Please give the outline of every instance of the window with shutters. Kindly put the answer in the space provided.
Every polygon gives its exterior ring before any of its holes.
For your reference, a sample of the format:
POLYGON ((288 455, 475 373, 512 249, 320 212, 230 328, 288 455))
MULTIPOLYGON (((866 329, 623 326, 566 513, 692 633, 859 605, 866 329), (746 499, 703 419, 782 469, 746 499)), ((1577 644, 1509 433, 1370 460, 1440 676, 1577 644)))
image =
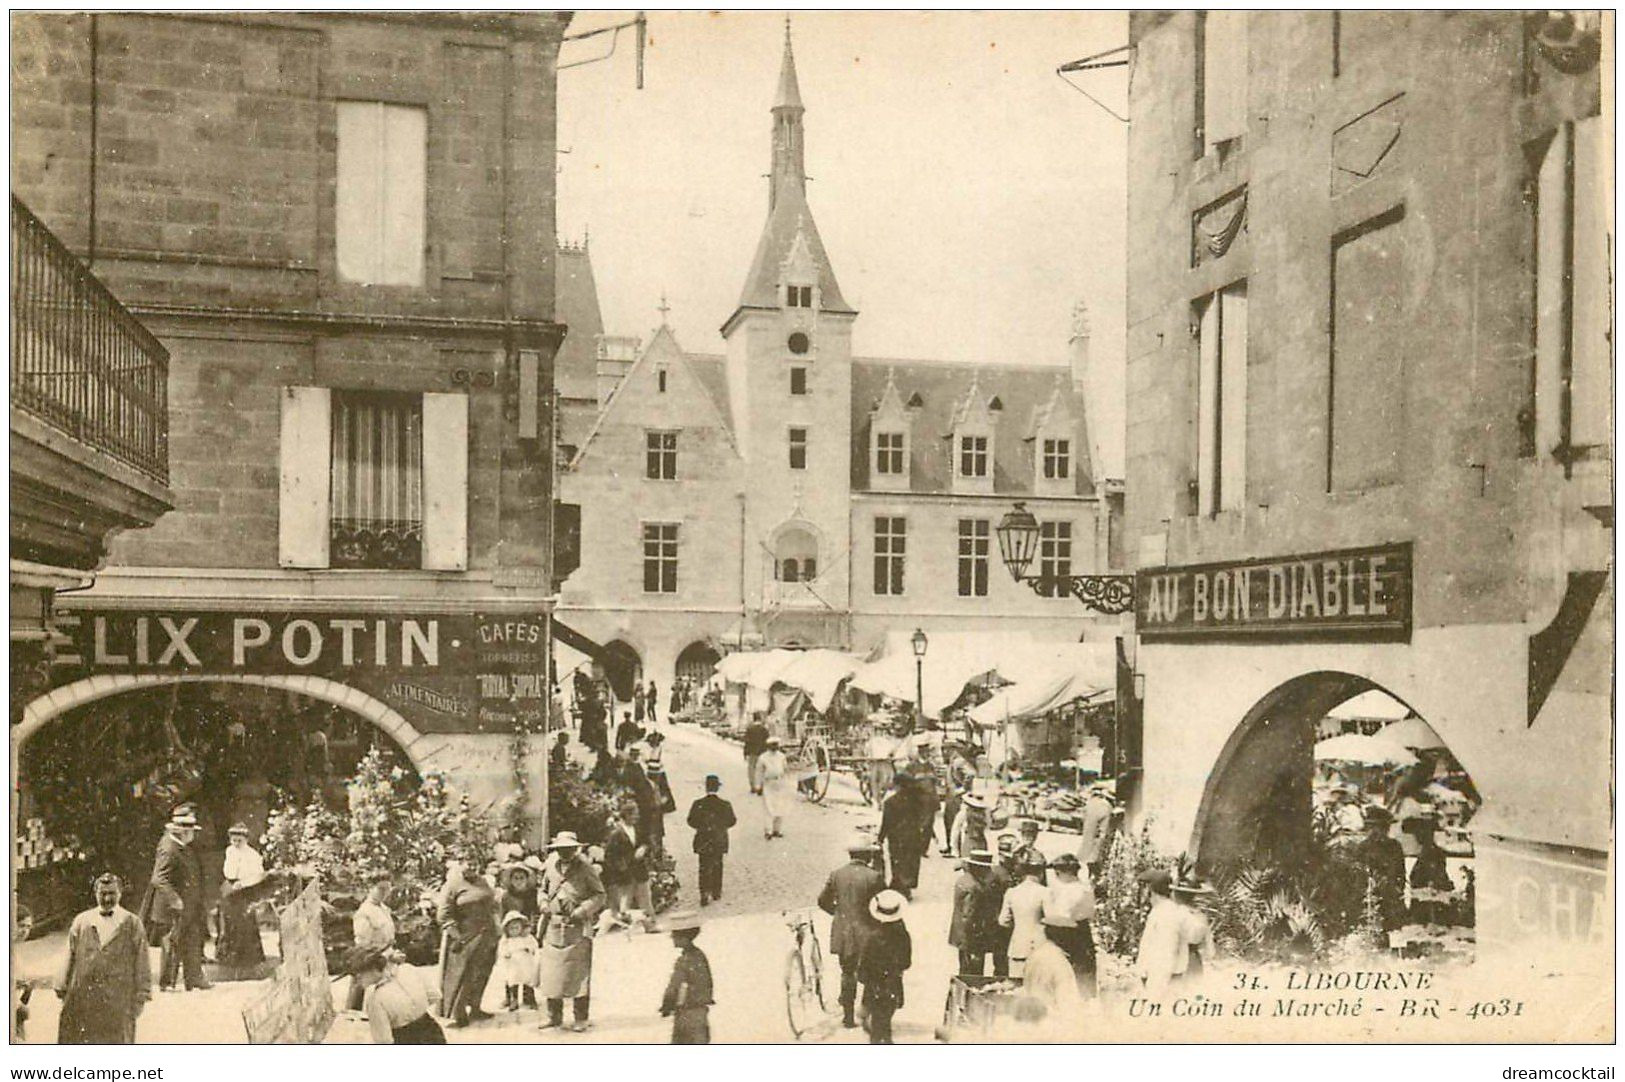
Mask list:
POLYGON ((1046 438, 1042 442, 1042 475, 1047 480, 1064 480, 1070 476, 1070 439, 1046 438))
POLYGON ((338 101, 335 203, 336 262, 339 276, 346 281, 379 285, 422 286, 424 279, 426 196, 427 111, 421 107, 357 101, 338 101))
POLYGON ((876 595, 899 596, 904 592, 906 545, 906 518, 899 516, 877 516, 874 520, 874 568, 873 588, 876 595))
POLYGON ((1039 552, 1039 574, 1041 578, 1057 580, 1043 584, 1042 595, 1052 597, 1066 597, 1070 590, 1063 580, 1071 575, 1072 543, 1072 523, 1068 521, 1042 521, 1040 525, 1039 552))
POLYGON ((670 523, 646 523, 643 527, 643 588, 645 593, 677 593, 678 547, 678 525, 670 523))
POLYGON ((330 527, 331 567, 338 568, 405 569, 422 567, 422 414, 420 395, 344 391, 332 393, 331 435, 332 457, 330 527))
POLYGON ((658 480, 675 480, 677 476, 677 433, 673 431, 648 431, 646 435, 646 478, 658 480))
POLYGON ((1244 506, 1246 493, 1247 377, 1247 286, 1244 280, 1201 299, 1196 306, 1198 361, 1197 445, 1196 464, 1198 514, 1210 515, 1244 506))
POLYGON ((807 464, 808 429, 796 427, 788 429, 788 462, 790 470, 806 470, 807 464))
POLYGON ((292 386, 281 388, 278 534, 279 564, 289 568, 466 570, 468 554, 468 395, 449 393, 410 394, 292 386))
POLYGON ((989 520, 973 519, 959 519, 958 525, 958 597, 986 597, 988 592, 988 576, 991 529, 989 520))

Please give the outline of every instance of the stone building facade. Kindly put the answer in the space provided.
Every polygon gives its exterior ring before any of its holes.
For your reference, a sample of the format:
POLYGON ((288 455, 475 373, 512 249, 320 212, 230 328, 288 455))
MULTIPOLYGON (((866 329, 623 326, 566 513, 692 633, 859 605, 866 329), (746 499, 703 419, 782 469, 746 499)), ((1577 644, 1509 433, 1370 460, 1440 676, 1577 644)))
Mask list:
MULTIPOLYGON (((723 355, 689 352, 664 323, 631 355, 623 338, 606 340, 595 358, 580 356, 560 368, 561 419, 573 457, 562 476, 563 499, 582 508, 583 559, 560 592, 560 616, 588 636, 636 656, 645 679, 667 688, 675 675, 702 676, 723 652, 768 644, 870 650, 893 631, 1001 628, 1074 642, 1086 631, 1109 638, 1116 625, 1091 620, 1071 597, 1045 598, 1012 581, 1000 562, 994 528, 1016 500, 1025 500, 1052 532, 1053 567, 1079 573, 1107 568, 1114 505, 1092 467, 1081 383, 1087 360, 1087 332, 1080 326, 1070 365, 953 363, 854 356, 853 333, 860 316, 846 300, 806 198, 804 104, 788 39, 771 116, 768 217, 737 306, 722 325, 723 355)), ((573 303, 596 313, 596 301, 583 294, 573 303)), ((586 252, 573 252, 588 276, 586 252)))
POLYGON ((1610 793, 1613 499, 1610 490, 1612 151, 1599 71, 1610 71, 1595 19, 1507 12, 1143 13, 1130 18, 1135 64, 1129 149, 1127 537, 1139 575, 1137 671, 1144 677, 1145 806, 1165 844, 1215 863, 1253 855, 1283 813, 1307 820, 1313 719, 1350 695, 1378 686, 1417 711, 1446 741, 1485 799, 1474 829, 1480 942, 1492 948, 1536 936, 1595 943, 1608 932, 1605 868, 1612 848, 1610 793))
POLYGON ((23 737, 67 710, 135 686, 187 681, 256 683, 339 704, 390 733, 421 770, 442 770, 463 790, 492 803, 512 786, 508 735, 516 717, 545 711, 546 630, 552 584, 552 360, 566 329, 554 317, 555 60, 568 14, 32 14, 13 19, 13 186, 152 330, 170 354, 170 481, 176 508, 154 529, 117 538, 93 589, 62 600, 75 633, 51 692, 28 706, 23 737), (146 648, 161 627, 175 630, 177 649, 146 648))

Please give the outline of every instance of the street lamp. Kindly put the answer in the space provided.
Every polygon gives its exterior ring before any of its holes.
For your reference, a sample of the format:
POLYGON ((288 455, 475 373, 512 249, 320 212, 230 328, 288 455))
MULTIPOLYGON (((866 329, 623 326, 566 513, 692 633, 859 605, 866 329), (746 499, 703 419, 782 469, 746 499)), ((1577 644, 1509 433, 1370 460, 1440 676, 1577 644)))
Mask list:
POLYGON ((1069 593, 1085 606, 1105 615, 1116 615, 1132 610, 1134 602, 1134 580, 1132 575, 1028 574, 1039 544, 1041 531, 1039 521, 1019 500, 1003 518, 996 530, 1002 560, 1016 583, 1025 582, 1040 596, 1053 597, 1069 593))
POLYGON ((923 659, 928 647, 928 638, 922 629, 916 628, 910 640, 914 654, 916 658, 917 726, 923 726, 924 721, 923 706, 923 659))

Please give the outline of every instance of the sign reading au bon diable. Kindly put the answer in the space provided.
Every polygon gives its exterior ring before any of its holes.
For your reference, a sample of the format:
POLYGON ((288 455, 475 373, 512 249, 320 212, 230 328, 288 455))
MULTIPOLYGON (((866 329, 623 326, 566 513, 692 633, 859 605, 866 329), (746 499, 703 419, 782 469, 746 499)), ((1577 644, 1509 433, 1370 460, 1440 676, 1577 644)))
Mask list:
POLYGON ((1136 609, 1139 634, 1147 641, 1186 639, 1320 639, 1408 641, 1411 627, 1412 563, 1410 543, 1366 548, 1139 571, 1136 580, 1136 609))

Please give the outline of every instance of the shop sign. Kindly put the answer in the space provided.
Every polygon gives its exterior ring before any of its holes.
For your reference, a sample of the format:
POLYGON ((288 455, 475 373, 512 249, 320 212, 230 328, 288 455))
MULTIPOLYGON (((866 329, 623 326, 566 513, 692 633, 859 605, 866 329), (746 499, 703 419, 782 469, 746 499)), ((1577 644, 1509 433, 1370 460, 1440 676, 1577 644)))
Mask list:
MULTIPOLYGON (((1478 881, 1483 889, 1478 900, 1481 926, 1489 926, 1497 940, 1522 943, 1546 940, 1587 943, 1605 947, 1612 928, 1613 911, 1606 896, 1609 882, 1606 868, 1497 846, 1493 851, 1493 871, 1488 861, 1478 881)), ((1482 855, 1491 856, 1489 845, 1483 847, 1482 855)))
POLYGON ((1136 580, 1136 607, 1139 634, 1146 642, 1192 639, 1270 640, 1312 639, 1409 641, 1411 624, 1412 572, 1411 545, 1407 543, 1304 555, 1139 571, 1136 580))
POLYGON ((208 676, 265 675, 313 675, 351 685, 383 701, 425 731, 475 731, 510 728, 521 718, 532 723, 543 716, 547 702, 548 629, 545 618, 519 615, 301 612, 72 611, 60 613, 57 624, 73 639, 74 647, 58 651, 59 675, 87 672, 208 676))

